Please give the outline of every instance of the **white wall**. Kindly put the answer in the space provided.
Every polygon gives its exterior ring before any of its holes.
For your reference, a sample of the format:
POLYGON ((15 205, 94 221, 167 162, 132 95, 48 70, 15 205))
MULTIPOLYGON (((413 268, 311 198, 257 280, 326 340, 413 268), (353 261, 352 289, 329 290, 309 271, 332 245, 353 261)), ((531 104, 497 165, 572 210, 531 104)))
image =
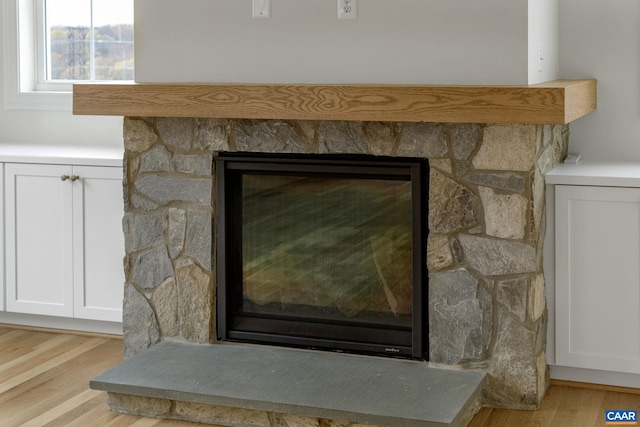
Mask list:
POLYGON ((595 160, 640 161, 640 2, 636 0, 559 0, 560 33, 560 75, 565 78, 598 78, 598 110, 576 121, 571 124, 570 151, 582 153, 584 159, 595 160))
MULTIPOLYGON (((75 145, 109 147, 123 147, 122 132, 122 117, 103 117, 73 116, 70 111, 7 110, 4 106, 4 43, 0 43, 0 145, 4 143, 44 144, 51 145, 75 145)), ((3 8, 0 6, 0 22, 3 22, 3 8)), ((0 37, 2 33, 0 28, 0 37)))
POLYGON ((251 0, 135 0, 136 40, 136 81, 141 82, 261 82, 284 83, 373 83, 436 84, 528 84, 528 2, 533 1, 541 12, 558 0, 360 0, 357 20, 338 20, 336 0, 272 0, 270 19, 251 19, 251 0))
POLYGON ((528 25, 528 80, 529 84, 539 83, 557 79, 559 78, 558 25, 558 0, 529 0, 528 25), (538 58, 540 55, 544 59, 539 63, 538 58))
MULTIPOLYGON (((636 0, 528 0, 448 0, 361 0, 358 20, 354 21, 337 21, 334 0, 272 0, 272 19, 260 20, 250 18, 250 0, 136 0, 138 39, 138 80, 241 81, 257 76, 266 81, 294 81, 290 76, 277 74, 277 67, 294 64, 295 71, 310 81, 435 83, 471 83, 470 78, 496 84, 535 82, 533 76, 522 67, 525 55, 533 50, 522 45, 535 43, 535 31, 549 35, 551 41, 542 43, 553 47, 553 32, 530 23, 527 35, 521 18, 526 7, 537 6, 543 18, 533 20, 553 28, 553 4, 559 1, 559 22, 560 76, 564 78, 598 78, 599 110, 571 123, 571 150, 590 160, 640 160, 640 3, 636 0), (470 51, 468 59, 452 58, 444 61, 434 46, 447 46, 470 51), (243 45, 257 56, 230 55, 229 48, 234 43, 243 45), (318 72, 306 60, 312 53, 324 59, 318 72), (356 49, 338 48, 344 40, 355 40, 356 49), (458 65, 459 73, 444 73, 443 69, 458 65), (414 66, 397 66, 406 57, 414 66), (152 43, 154 35, 169 44, 152 43), (408 37, 410 42, 396 43, 400 37, 408 37), (391 6, 404 4, 409 12, 391 6), (282 41, 283 47, 274 48, 274 41, 282 41), (193 43, 181 44, 186 38, 193 38, 193 43)), ((5 110, 0 102, 0 143, 87 144, 121 146, 121 118, 72 116, 70 112, 56 112, 5 110)), ((545 68, 555 55, 544 47, 545 68)), ((3 58, 0 53, 0 74, 3 58)))

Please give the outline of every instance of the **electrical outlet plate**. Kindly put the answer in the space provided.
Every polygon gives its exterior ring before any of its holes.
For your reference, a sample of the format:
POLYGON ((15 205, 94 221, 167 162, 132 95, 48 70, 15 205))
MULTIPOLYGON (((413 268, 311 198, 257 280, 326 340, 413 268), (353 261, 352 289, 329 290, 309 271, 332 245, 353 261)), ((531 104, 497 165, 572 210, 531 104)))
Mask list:
POLYGON ((538 43, 537 48, 537 70, 539 73, 543 72, 544 66, 544 60, 542 43, 538 43))
POLYGON ((270 18, 270 0, 252 0, 252 14, 253 18, 270 18))
POLYGON ((338 10, 338 19, 357 19, 357 0, 337 0, 338 10))

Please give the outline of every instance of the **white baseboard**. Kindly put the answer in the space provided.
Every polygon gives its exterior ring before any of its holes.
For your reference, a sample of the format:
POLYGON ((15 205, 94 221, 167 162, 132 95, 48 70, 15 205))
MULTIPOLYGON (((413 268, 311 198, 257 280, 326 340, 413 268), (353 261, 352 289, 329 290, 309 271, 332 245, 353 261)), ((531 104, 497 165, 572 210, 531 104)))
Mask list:
POLYGON ((116 335, 122 335, 122 323, 116 322, 109 322, 79 319, 65 318, 46 316, 0 312, 0 324, 7 324, 43 328, 57 329, 64 330, 116 335))
POLYGON ((554 379, 571 381, 614 386, 636 388, 640 388, 640 374, 635 374, 625 373, 578 368, 550 365, 550 377, 554 379))

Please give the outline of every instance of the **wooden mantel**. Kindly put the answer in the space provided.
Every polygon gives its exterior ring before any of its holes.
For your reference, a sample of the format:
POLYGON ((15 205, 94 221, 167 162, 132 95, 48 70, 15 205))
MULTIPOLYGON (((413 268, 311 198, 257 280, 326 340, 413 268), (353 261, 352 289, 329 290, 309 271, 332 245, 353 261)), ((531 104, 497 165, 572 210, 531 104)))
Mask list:
POLYGON ((408 122, 447 122, 513 124, 566 124, 596 109, 596 80, 557 80, 541 84, 526 86, 455 86, 433 85, 295 85, 273 84, 184 84, 180 83, 128 84, 75 84, 73 92, 73 112, 77 115, 104 115, 125 116, 269 119, 385 121, 408 122))

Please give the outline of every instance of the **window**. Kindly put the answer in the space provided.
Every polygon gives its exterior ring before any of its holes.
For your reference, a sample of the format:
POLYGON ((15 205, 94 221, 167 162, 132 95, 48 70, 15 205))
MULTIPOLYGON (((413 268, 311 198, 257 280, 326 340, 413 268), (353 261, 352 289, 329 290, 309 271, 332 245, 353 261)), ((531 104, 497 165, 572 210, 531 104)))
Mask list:
POLYGON ((133 0, 2 0, 4 8, 5 70, 5 103, 7 108, 50 109, 70 109, 72 84, 78 81, 133 80, 133 0))

